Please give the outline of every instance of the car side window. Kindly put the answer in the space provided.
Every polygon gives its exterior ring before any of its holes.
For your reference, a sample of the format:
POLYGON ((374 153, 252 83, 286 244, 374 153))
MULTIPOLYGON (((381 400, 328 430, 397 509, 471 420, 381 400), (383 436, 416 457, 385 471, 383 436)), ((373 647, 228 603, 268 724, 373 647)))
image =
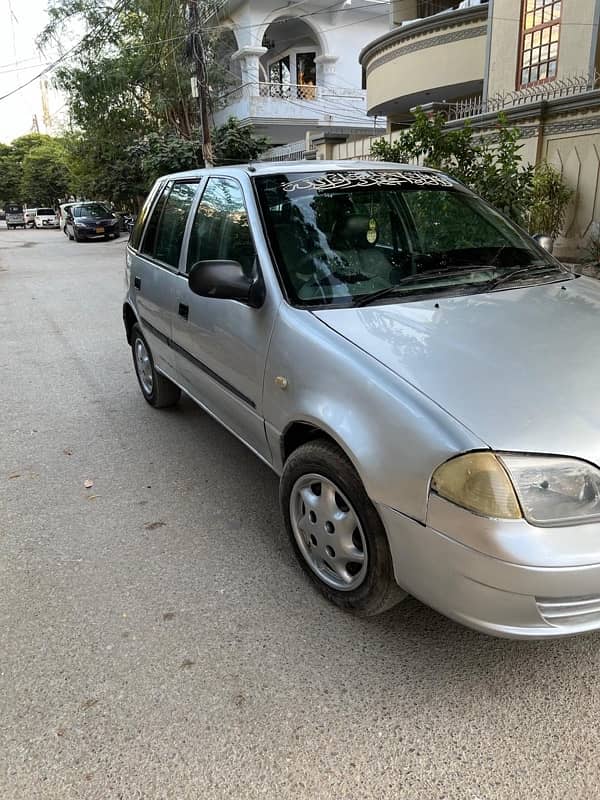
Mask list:
POLYGON ((141 249, 141 253, 152 256, 154 252, 157 231, 166 200, 169 194, 171 188, 171 184, 166 184, 163 188, 155 204, 144 233, 141 249))
POLYGON ((191 233, 187 259, 187 272, 196 262, 211 260, 230 260, 239 262, 248 277, 252 277, 256 270, 256 254, 250 230, 247 210, 241 185, 235 179, 215 177, 209 179, 196 213, 191 233))
MULTIPOLYGON (((146 221, 151 210, 159 205, 159 202, 155 202, 158 194, 160 194, 160 187, 155 186, 153 191, 146 200, 136 220, 130 237, 129 246, 136 250, 139 248, 146 221)), ((68 213, 69 207, 65 207, 65 213, 68 213)))
POLYGON ((180 253, 187 220, 198 185, 198 181, 178 181, 165 188, 164 194, 165 198, 163 202, 159 201, 161 208, 156 208, 150 220, 142 251, 161 262, 174 268, 178 266, 180 253), (153 245, 150 236, 156 218, 156 224, 153 245), (158 212, 159 216, 154 216, 158 212))

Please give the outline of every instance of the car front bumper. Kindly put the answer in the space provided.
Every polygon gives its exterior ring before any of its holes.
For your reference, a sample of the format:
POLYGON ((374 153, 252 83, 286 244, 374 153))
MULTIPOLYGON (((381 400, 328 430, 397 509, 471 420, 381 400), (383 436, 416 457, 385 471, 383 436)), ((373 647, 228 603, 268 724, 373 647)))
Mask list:
POLYGON ((466 626, 491 635, 519 639, 539 639, 572 635, 600 629, 600 557, 597 563, 563 566, 534 566, 511 561, 482 552, 428 525, 421 524, 386 506, 379 505, 379 511, 388 534, 396 579, 400 586, 431 607, 466 626))

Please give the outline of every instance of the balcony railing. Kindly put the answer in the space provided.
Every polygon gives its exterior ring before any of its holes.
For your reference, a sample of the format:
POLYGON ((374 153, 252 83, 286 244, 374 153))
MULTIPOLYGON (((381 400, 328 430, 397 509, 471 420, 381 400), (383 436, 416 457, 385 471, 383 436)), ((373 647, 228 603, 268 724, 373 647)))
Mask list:
POLYGON ((491 97, 484 101, 482 97, 469 98, 449 105, 448 120, 460 120, 482 115, 488 113, 497 113, 507 109, 562 98, 580 95, 600 88, 600 73, 595 72, 589 75, 578 75, 555 80, 550 82, 512 92, 500 93, 491 97))
POLYGON ((355 110, 362 110, 366 97, 366 90, 340 87, 332 87, 324 85, 315 86, 303 84, 274 83, 266 82, 255 82, 244 84, 218 97, 218 104, 220 108, 228 106, 245 97, 252 97, 269 98, 292 101, 323 101, 327 102, 346 101, 356 100, 361 106, 355 110))

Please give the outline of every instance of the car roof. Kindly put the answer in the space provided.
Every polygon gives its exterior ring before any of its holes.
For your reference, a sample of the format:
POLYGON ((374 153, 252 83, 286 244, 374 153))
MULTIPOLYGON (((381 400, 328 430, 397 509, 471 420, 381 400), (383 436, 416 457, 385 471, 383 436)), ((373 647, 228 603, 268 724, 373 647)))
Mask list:
POLYGON ((438 171, 416 165, 412 165, 392 162, 370 161, 346 161, 304 160, 298 161, 256 162, 225 167, 217 167, 185 171, 162 176, 160 180, 169 179, 177 179, 210 175, 217 175, 234 176, 242 174, 251 176, 277 174, 282 172, 294 173, 340 171, 388 170, 419 171, 437 174, 438 171))

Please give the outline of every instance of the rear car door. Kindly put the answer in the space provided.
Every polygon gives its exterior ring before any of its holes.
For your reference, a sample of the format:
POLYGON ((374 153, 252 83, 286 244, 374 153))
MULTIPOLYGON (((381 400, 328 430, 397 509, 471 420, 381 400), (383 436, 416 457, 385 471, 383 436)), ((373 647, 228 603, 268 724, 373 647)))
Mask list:
POLYGON ((190 268, 198 262, 220 259, 238 261, 249 277, 261 277, 248 211, 248 206, 241 183, 235 178, 213 176, 208 179, 196 208, 190 229, 187 254, 178 287, 172 337, 178 353, 178 370, 184 388, 263 458, 271 462, 271 454, 267 443, 262 412, 262 389, 267 351, 277 306, 274 298, 268 292, 262 307, 255 308, 238 301, 212 297, 202 297, 190 292, 187 276, 190 268))
POLYGON ((176 307, 179 262, 187 219, 200 181, 196 178, 169 181, 162 186, 147 222, 138 251, 131 254, 130 272, 135 305, 144 333, 147 339, 157 367, 171 377, 177 380, 175 354, 171 346, 173 318, 176 307))

